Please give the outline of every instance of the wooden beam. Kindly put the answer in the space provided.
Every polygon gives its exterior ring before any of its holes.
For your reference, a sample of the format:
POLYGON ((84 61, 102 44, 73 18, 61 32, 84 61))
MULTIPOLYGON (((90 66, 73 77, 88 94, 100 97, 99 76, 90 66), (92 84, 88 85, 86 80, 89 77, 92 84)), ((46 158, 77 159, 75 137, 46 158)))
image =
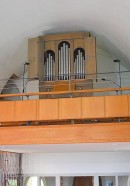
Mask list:
POLYGON ((64 144, 85 143, 89 143, 118 142, 130 142, 130 122, 125 123, 121 122, 122 123, 112 123, 92 124, 85 124, 65 125, 58 125, 52 126, 48 125, 44 126, 29 126, 23 127, 25 126, 17 127, 2 127, 0 130, 0 145, 14 145, 41 144, 64 144))
POLYGON ((0 98, 9 97, 14 97, 27 96, 42 95, 51 95, 56 94, 54 95, 59 94, 57 95, 62 94, 78 93, 85 93, 100 92, 98 93, 103 92, 109 92, 116 91, 114 92, 119 91, 125 91, 130 90, 130 87, 124 87, 122 88, 112 88, 96 89, 80 90, 64 91, 60 91, 44 92, 31 92, 27 93, 13 94, 0 94, 0 98))

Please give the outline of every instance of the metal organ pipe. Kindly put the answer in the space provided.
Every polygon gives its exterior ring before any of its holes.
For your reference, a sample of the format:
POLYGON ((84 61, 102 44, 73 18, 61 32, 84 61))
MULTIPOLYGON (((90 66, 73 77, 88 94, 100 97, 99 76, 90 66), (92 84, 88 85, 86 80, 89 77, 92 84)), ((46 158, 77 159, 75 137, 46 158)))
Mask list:
POLYGON ((64 42, 63 47, 63 64, 64 64, 63 66, 64 78, 65 81, 66 70, 65 72, 66 68, 66 61, 65 56, 66 58, 65 53, 65 49, 66 51, 65 44, 64 42))
MULTIPOLYGON (((69 76, 70 76, 70 48, 68 48, 68 70, 69 76)), ((72 77, 70 77, 68 77, 70 78, 72 77)))
POLYGON ((61 65, 61 68, 60 79, 62 79, 63 73, 63 47, 61 47, 61 63, 60 61, 61 65))
POLYGON ((53 70, 53 64, 52 55, 51 58, 50 71, 51 69, 50 74, 50 76, 52 82, 53 70))
POLYGON ((47 57, 47 61, 46 65, 47 63, 46 71, 47 71, 46 75, 46 79, 48 82, 48 67, 49 59, 47 57))
MULTIPOLYGON (((59 49, 58 53, 59 51, 59 57, 58 70, 59 75, 61 75, 61 51, 59 49)), ((57 78, 60 79, 60 77, 57 78)))
POLYGON ((49 53, 48 62, 48 70, 47 68, 48 72, 48 82, 50 79, 50 55, 49 53))
POLYGON ((76 79, 78 79, 78 54, 77 56, 77 68, 76 75, 76 79))
POLYGON ((84 56, 82 57, 83 63, 83 78, 85 78, 85 61, 84 56))
POLYGON ((65 48, 66 54, 65 56, 66 60, 66 78, 68 81, 68 73, 69 75, 68 67, 69 63, 68 65, 68 46, 66 44, 65 48))
POLYGON ((81 68, 80 70, 81 65, 80 54, 81 53, 79 49, 78 54, 78 62, 79 66, 78 73, 79 74, 78 77, 80 80, 81 68))
POLYGON ((80 54, 81 65, 81 69, 80 74, 81 74, 80 77, 82 80, 83 76, 83 70, 82 66, 83 68, 83 64, 82 51, 80 54))
POLYGON ((67 45, 65 41, 64 43, 62 43, 58 51, 58 55, 59 59, 58 69, 59 79, 66 80, 70 79, 69 78, 70 68, 70 49, 68 43, 67 45))

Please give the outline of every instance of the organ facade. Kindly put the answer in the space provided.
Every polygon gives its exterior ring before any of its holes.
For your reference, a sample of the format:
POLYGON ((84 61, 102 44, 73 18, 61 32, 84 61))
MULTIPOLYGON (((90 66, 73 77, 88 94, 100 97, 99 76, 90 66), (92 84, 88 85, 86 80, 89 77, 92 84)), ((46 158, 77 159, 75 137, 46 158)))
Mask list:
POLYGON ((29 69, 29 78, 33 79, 38 78, 40 83, 39 91, 62 91, 88 89, 93 89, 93 80, 96 76, 96 54, 95 37, 92 37, 89 32, 79 32, 77 33, 56 34, 50 35, 40 36, 36 38, 29 39, 28 52, 29 64, 30 62, 29 69))

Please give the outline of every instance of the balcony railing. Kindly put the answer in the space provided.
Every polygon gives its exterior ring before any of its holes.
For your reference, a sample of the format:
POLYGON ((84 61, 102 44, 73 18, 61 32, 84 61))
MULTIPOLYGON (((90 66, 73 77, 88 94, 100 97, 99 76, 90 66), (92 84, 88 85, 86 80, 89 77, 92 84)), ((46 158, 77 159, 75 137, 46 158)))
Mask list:
MULTIPOLYGON (((23 123, 29 122, 36 123, 41 122, 45 123, 54 124, 54 122, 60 122, 77 121, 82 123, 86 123, 90 121, 102 121, 102 118, 106 120, 111 118, 118 119, 125 119, 130 117, 130 95, 116 95, 112 96, 108 96, 90 97, 65 98, 49 99, 31 100, 9 101, 0 101, 0 119, 1 127, 6 121, 7 123, 11 122, 18 123, 19 126, 23 123)), ((94 92, 113 91, 130 90, 130 88, 112 88, 111 89, 107 89, 85 90, 80 90, 69 92, 70 94, 74 92, 94 92)), ((31 96, 38 95, 53 94, 57 94, 57 92, 41 92, 37 93, 16 94, 0 95, 0 97, 4 97, 11 96, 9 97, 20 96, 31 96)), ((66 93, 63 91, 58 93, 66 93)))

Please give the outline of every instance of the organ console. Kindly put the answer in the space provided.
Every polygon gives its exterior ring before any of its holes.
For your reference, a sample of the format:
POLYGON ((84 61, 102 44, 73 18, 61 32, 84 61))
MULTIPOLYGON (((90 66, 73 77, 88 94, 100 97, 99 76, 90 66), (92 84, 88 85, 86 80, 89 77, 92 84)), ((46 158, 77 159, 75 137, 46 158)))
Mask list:
MULTIPOLYGON (((89 89, 93 89, 93 80, 96 76, 96 54, 95 37, 92 37, 89 32, 77 32, 75 33, 57 34, 40 36, 36 38, 29 39, 28 52, 28 60, 30 64, 29 69, 29 78, 34 78, 38 77, 40 82, 40 86, 39 91, 59 91, 66 90, 89 89)), ((76 97, 76 93, 74 96, 76 97)))

